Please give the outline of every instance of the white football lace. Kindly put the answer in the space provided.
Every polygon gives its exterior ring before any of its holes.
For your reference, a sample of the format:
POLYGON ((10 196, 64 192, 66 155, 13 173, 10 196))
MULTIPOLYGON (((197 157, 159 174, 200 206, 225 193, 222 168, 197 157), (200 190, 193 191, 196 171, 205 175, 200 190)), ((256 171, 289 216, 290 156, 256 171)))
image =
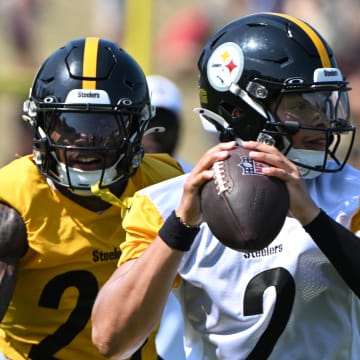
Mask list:
POLYGON ((215 173, 214 176, 214 180, 217 192, 217 195, 219 195, 226 191, 228 191, 230 187, 226 177, 225 175, 224 166, 224 161, 218 161, 213 164, 213 169, 215 173))

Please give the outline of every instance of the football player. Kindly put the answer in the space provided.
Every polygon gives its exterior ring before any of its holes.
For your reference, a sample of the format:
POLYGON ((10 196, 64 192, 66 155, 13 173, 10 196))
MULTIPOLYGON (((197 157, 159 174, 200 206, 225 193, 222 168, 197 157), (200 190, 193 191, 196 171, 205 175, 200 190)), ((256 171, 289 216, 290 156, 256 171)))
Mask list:
POLYGON ((125 356, 135 351, 158 321, 168 293, 173 286, 179 285, 179 296, 183 307, 185 326, 185 348, 188 359, 200 360, 281 359, 357 359, 360 352, 359 264, 357 260, 360 249, 358 238, 346 228, 351 214, 358 205, 360 190, 359 171, 345 164, 352 146, 354 128, 349 122, 348 86, 337 65, 333 52, 319 33, 306 22, 284 14, 260 13, 238 18, 217 31, 204 47, 198 63, 201 108, 196 110, 206 124, 220 132, 220 143, 203 156, 190 174, 171 179, 138 192, 124 221, 128 239, 123 243, 119 267, 100 292, 93 309, 93 341, 104 354, 125 356), (270 164, 264 173, 285 180, 290 197, 290 212, 279 235, 263 250, 245 253, 227 248, 212 235, 206 223, 201 223, 200 192, 202 185, 215 174, 210 168, 213 163, 225 159, 238 143, 249 149, 251 158, 270 164), (348 150, 341 155, 338 150, 344 140, 348 150))
POLYGON ((168 78, 157 74, 147 75, 147 80, 152 104, 155 108, 155 116, 150 120, 149 130, 143 138, 142 143, 145 152, 154 153, 160 153, 165 152, 176 158, 183 168, 184 172, 191 172, 192 165, 181 159, 177 155, 178 146, 180 141, 182 128, 183 104, 182 95, 179 88, 168 78))
MULTIPOLYGON (((92 344, 90 316, 93 303, 100 288, 115 269, 120 254, 119 245, 126 235, 121 225, 124 212, 129 206, 129 199, 136 190, 182 173, 176 161, 166 154, 145 155, 141 143, 143 135, 153 114, 145 75, 135 60, 114 42, 98 38, 81 38, 70 41, 50 55, 40 68, 34 79, 29 97, 24 104, 24 118, 31 125, 34 135, 33 155, 17 159, 0 169, 0 319, 0 351, 9 359, 104 359, 92 344)), ((133 359, 157 359, 153 341, 148 341, 133 359)))

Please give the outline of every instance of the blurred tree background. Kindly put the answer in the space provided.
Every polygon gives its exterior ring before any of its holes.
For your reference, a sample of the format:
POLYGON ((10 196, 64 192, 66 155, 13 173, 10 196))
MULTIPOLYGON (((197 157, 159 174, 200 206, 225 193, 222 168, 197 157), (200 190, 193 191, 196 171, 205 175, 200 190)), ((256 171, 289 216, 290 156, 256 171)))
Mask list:
MULTIPOLYGON (((203 131, 199 120, 192 110, 199 105, 197 90, 197 70, 196 63, 202 46, 213 32, 228 21, 255 11, 282 11, 299 17, 313 25, 320 31, 333 47, 345 75, 350 79, 353 88, 352 99, 353 121, 356 125, 360 114, 360 103, 357 99, 360 94, 360 24, 356 16, 360 13, 360 0, 343 0, 339 2, 323 0, 184 0, 177 2, 170 0, 12 0, 0 0, 0 166, 13 159, 17 155, 32 151, 28 133, 21 118, 22 104, 28 95, 35 72, 48 55, 71 39, 79 37, 96 36, 108 38, 117 42, 137 58, 147 73, 156 73, 167 76, 176 83, 183 92, 184 100, 184 124, 178 152, 183 159, 195 163, 203 152, 217 140, 214 136, 203 131), (149 53, 146 64, 142 62, 136 50, 142 53, 149 53), (146 17, 148 13, 150 17, 147 22, 146 17)), ((360 141, 357 140, 351 163, 359 165, 360 141)))

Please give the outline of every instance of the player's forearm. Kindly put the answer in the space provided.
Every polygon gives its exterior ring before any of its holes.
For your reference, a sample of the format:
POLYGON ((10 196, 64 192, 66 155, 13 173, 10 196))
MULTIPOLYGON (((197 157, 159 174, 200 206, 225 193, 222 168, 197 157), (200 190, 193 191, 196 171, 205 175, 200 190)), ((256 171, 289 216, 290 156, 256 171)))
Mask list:
POLYGON ((18 269, 19 260, 26 252, 28 248, 26 228, 23 219, 16 210, 0 202, 0 321, 1 321, 7 309, 12 297, 16 284, 16 280, 18 269))
POLYGON ((359 260, 360 248, 360 239, 347 229, 332 219, 323 212, 321 211, 313 221, 304 227, 306 231, 310 234, 315 242, 328 258, 337 270, 340 275, 356 295, 360 298, 360 264, 359 260))
POLYGON ((93 334, 93 342, 102 353, 107 356, 117 355, 121 358, 127 358, 141 346, 159 321, 169 293, 172 288, 173 282, 177 272, 177 268, 183 253, 169 248, 159 237, 150 246, 140 258, 124 264, 115 272, 101 290, 95 303, 92 316, 93 334))
POLYGON ((2 319, 6 312, 14 291, 16 282, 17 266, 17 261, 10 260, 6 258, 7 259, 0 259, 0 323, 2 319))

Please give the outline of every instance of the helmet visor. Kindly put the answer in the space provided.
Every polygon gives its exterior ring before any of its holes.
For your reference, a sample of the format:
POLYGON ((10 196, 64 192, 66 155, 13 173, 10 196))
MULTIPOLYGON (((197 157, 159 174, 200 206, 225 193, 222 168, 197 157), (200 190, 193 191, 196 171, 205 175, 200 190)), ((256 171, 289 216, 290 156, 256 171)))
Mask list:
POLYGON ((349 113, 349 105, 347 93, 342 91, 321 91, 317 92, 286 93, 281 96, 276 112, 279 119, 283 121, 296 121, 307 127, 319 127, 320 122, 322 122, 322 127, 339 128, 343 125, 348 125, 349 113))
POLYGON ((119 120, 118 115, 106 113, 84 113, 58 112, 53 118, 50 133, 51 139, 54 144, 62 146, 71 147, 108 148, 119 148, 123 143, 126 138, 125 127, 121 125, 123 123, 119 120))

